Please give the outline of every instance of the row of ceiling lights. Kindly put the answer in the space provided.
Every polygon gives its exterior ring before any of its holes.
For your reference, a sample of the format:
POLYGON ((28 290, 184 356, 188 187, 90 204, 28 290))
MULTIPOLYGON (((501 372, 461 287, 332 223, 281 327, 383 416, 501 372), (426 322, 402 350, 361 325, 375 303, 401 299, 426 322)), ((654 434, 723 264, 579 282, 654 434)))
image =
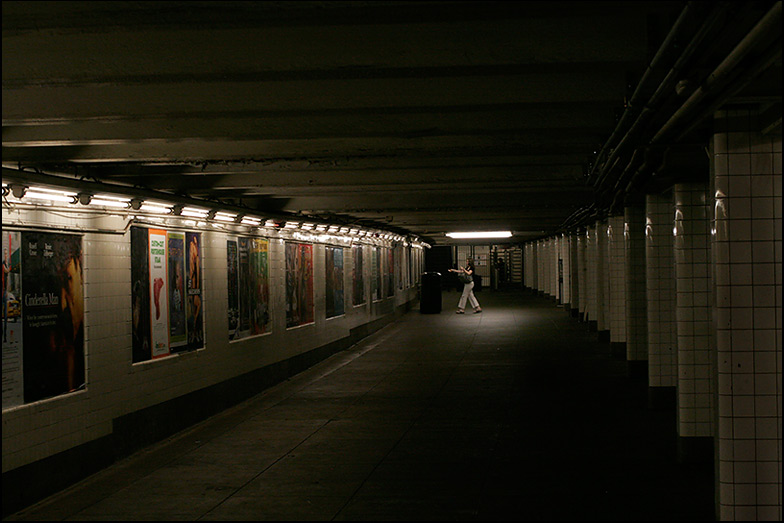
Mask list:
POLYGON ((309 231, 333 234, 345 234, 361 237, 366 236, 395 241, 404 241, 404 237, 394 233, 371 231, 353 227, 284 220, 265 219, 262 226, 262 218, 198 207, 144 200, 136 198, 124 198, 112 195, 82 193, 38 187, 31 187, 19 184, 8 184, 2 183, 2 193, 4 198, 11 196, 20 201, 29 200, 45 203, 81 204, 87 206, 102 207, 121 210, 137 211, 157 215, 169 215, 258 227, 278 228, 309 231))

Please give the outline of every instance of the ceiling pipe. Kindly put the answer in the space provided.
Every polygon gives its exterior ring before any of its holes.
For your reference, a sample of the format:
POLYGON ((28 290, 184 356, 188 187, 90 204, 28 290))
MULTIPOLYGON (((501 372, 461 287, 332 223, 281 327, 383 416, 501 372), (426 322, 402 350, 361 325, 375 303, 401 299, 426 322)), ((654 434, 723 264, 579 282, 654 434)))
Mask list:
POLYGON ((651 88, 654 82, 660 81, 654 77, 662 66, 667 67, 663 62, 669 60, 676 47, 677 39, 691 29, 696 19, 710 4, 706 2, 688 2, 684 8, 643 74, 625 108, 624 112, 610 137, 605 141, 589 174, 589 183, 595 187, 600 187, 610 171, 614 168, 617 163, 620 148, 629 132, 627 128, 632 121, 639 112, 638 106, 642 103, 642 99, 651 88), (612 146, 621 137, 621 143, 613 149, 606 161, 602 164, 601 160, 612 146), (597 175, 596 171, 600 163, 603 167, 597 175), (603 168, 610 164, 610 169, 603 168))
MULTIPOLYGON (((782 22, 781 18, 782 2, 776 2, 768 12, 714 70, 660 129, 652 139, 650 143, 657 143, 663 141, 685 120, 692 117, 698 105, 710 94, 720 90, 732 81, 732 77, 742 73, 737 72, 738 67, 754 48, 774 31, 780 32, 782 22)), ((752 68, 758 70, 751 73, 760 72, 772 63, 781 53, 781 38, 779 37, 756 62, 752 68)), ((745 82, 747 83, 753 79, 753 75, 746 75, 745 82)), ((719 100, 712 105, 720 105, 725 100, 719 100)), ((683 131, 679 136, 683 136, 687 131, 683 131)), ((694 128, 693 123, 688 129, 694 128)))
MULTIPOLYGON (((633 146, 633 140, 657 113, 666 98, 670 98, 678 94, 675 88, 681 77, 681 72, 726 13, 730 6, 729 2, 720 2, 718 7, 711 11, 670 69, 641 111, 618 145, 613 151, 613 155, 619 157, 628 148, 633 146)), ((622 173, 617 177, 613 188, 609 187, 610 174, 615 170, 612 168, 603 172, 601 180, 597 181, 597 188, 601 191, 604 184, 604 191, 610 190, 614 194, 622 184, 623 180, 634 167, 630 161, 622 173)))
MULTIPOLYGON (((663 142, 673 142, 681 139, 699 125, 705 117, 711 114, 731 97, 752 81, 759 74, 766 69, 781 56, 781 37, 777 38, 754 60, 750 66, 738 71, 744 59, 773 32, 781 29, 781 2, 777 2, 714 70, 659 130, 650 141, 650 145, 654 146, 663 142), (699 108, 709 97, 718 93, 716 98, 695 115, 699 108), (743 79, 740 83, 721 93, 730 83, 741 75, 743 79), (677 135, 671 136, 685 120, 693 122, 680 130, 677 135)), ((649 177, 651 172, 656 166, 647 161, 634 171, 622 192, 616 193, 614 206, 622 196, 631 193, 649 177)), ((623 176, 618 181, 618 186, 627 176, 623 176)))

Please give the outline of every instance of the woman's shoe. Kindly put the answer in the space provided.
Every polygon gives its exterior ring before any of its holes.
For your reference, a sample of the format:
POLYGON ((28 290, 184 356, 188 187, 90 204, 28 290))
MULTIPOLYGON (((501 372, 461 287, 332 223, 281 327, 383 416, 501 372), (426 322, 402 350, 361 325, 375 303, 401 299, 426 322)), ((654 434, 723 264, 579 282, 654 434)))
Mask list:
POLYGON ((459 314, 463 314, 465 313, 464 309, 457 309, 456 313, 459 314))
POLYGON ((474 313, 481 313, 482 311, 482 309, 480 308, 476 308, 474 311, 474 313))

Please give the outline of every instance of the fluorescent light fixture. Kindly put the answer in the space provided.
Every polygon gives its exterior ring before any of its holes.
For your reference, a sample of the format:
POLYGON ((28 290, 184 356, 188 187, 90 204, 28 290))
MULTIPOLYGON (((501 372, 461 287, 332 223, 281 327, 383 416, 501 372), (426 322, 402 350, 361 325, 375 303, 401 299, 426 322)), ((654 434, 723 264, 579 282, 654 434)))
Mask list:
POLYGON ((181 212, 181 216, 186 216, 190 217, 206 219, 209 212, 209 210, 205 209, 201 209, 193 207, 184 207, 181 212))
POLYGON ((148 212, 162 214, 168 214, 171 212, 171 208, 167 206, 162 204, 158 204, 150 202, 143 202, 139 210, 143 212, 148 212))
POLYGON ((284 228, 289 229, 295 229, 299 227, 299 222, 288 222, 288 220, 285 224, 284 228))
POLYGON ((34 199, 45 200, 69 203, 76 203, 77 198, 75 193, 68 193, 60 191, 57 192, 42 188, 28 188, 23 194, 25 199, 34 199))
POLYGON ((109 196, 98 195, 91 197, 88 204, 91 205, 119 208, 130 208, 130 200, 123 200, 115 197, 109 196))
POLYGON ((493 238, 507 238, 512 236, 512 232, 508 231, 478 231, 476 232, 454 232, 446 233, 446 236, 455 239, 470 239, 493 238))
POLYGON ((255 226, 259 226, 261 222, 260 218, 256 218, 245 216, 241 218, 241 224, 255 226))
POLYGON ((236 217, 236 214, 230 214, 221 212, 217 212, 214 217, 214 219, 218 221, 229 222, 234 222, 236 217))

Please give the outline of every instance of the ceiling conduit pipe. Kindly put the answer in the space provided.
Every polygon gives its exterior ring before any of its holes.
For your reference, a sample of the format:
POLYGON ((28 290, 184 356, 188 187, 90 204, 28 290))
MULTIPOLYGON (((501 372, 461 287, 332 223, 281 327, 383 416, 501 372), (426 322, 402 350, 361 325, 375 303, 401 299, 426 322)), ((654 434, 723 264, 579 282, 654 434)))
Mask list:
MULTIPOLYGON (((639 132, 643 125, 648 123, 649 119, 656 114, 666 97, 672 97, 675 91, 675 87, 680 78, 680 73, 685 67, 725 14, 730 6, 730 2, 722 2, 710 14, 694 35, 649 100, 617 148, 618 151, 639 132)), ((609 190, 616 195, 623 186, 630 173, 635 169, 633 154, 624 171, 617 177, 613 188, 609 190)))
MULTIPOLYGON (((733 73, 737 73, 737 67, 747 55, 773 31, 780 32, 782 23, 781 16, 782 3, 778 1, 772 7, 754 27, 704 81, 661 128, 651 140, 652 144, 661 142, 680 124, 688 118, 693 118, 693 114, 700 102, 705 99, 707 95, 724 87, 731 81, 733 73)), ((773 51, 769 51, 763 57, 762 66, 776 58, 776 48, 779 56, 781 52, 781 42, 780 37, 772 47, 773 51)))
POLYGON ((638 107, 645 92, 650 90, 652 83, 659 80, 653 78, 654 73, 663 65, 662 63, 676 47, 676 43, 682 32, 686 32, 690 30, 694 23, 693 17, 699 16, 708 3, 698 2, 688 2, 684 8, 655 55, 651 61, 629 100, 626 104, 625 110, 614 131, 602 147, 589 175, 589 183, 595 187, 600 187, 616 164, 620 150, 625 138, 628 134, 628 130, 624 130, 635 116, 633 113, 638 113, 638 107), (613 149, 603 166, 610 165, 610 168, 603 168, 596 178, 592 181, 602 157, 606 154, 611 145, 621 137, 621 133, 625 134, 620 144, 613 149))

